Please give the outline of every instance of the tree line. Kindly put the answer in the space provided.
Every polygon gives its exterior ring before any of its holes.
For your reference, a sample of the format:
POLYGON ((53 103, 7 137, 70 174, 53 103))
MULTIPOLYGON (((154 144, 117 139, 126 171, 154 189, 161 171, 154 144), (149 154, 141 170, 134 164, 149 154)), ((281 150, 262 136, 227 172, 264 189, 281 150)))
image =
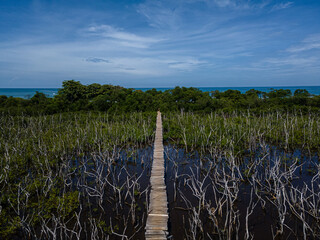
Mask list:
POLYGON ((38 92, 32 97, 28 99, 0 96, 0 111, 3 112, 33 114, 41 113, 48 114, 52 114, 61 112, 86 111, 125 112, 134 112, 138 111, 143 112, 155 111, 159 109, 164 112, 170 111, 203 112, 207 113, 219 110, 227 112, 237 110, 266 111, 278 110, 289 111, 298 110, 301 112, 320 111, 320 95, 311 95, 306 89, 298 89, 293 93, 289 90, 285 89, 273 90, 269 92, 264 92, 253 89, 243 93, 237 90, 203 92, 196 88, 177 87, 164 91, 159 91, 155 89, 144 91, 110 85, 101 85, 96 83, 88 85, 83 85, 78 81, 68 80, 63 82, 62 87, 53 98, 47 97, 44 93, 38 92))

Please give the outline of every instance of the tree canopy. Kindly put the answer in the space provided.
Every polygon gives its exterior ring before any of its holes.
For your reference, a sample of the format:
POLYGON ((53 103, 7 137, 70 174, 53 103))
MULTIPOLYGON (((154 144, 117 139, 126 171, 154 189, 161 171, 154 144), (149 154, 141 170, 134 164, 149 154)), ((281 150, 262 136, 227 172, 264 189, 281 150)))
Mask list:
POLYGON ((160 91, 153 89, 146 91, 136 90, 119 86, 94 84, 86 85, 81 84, 80 81, 68 80, 63 82, 62 87, 53 98, 48 98, 45 94, 38 92, 29 100, 4 96, 0 96, 0 109, 3 113, 4 111, 17 112, 24 112, 27 114, 44 113, 49 114, 70 111, 88 111, 86 110, 117 112, 127 112, 140 111, 144 112, 161 110, 162 111, 179 111, 210 112, 218 110, 229 111, 250 109, 255 111, 290 110, 300 110, 301 112, 314 111, 319 111, 320 107, 320 95, 311 95, 306 89, 298 89, 292 94, 290 90, 284 89, 273 90, 269 93, 251 89, 245 93, 235 90, 204 92, 196 88, 177 87, 164 91, 160 91))

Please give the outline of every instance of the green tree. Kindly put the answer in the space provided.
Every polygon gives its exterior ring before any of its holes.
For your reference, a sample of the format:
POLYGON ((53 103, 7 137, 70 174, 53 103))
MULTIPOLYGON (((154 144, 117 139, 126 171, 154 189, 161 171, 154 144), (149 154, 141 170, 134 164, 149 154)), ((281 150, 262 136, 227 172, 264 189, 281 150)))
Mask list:
POLYGON ((79 81, 69 80, 63 82, 63 88, 59 90, 58 95, 60 95, 66 100, 71 103, 73 103, 81 99, 87 98, 86 97, 86 86, 82 85, 79 81))
POLYGON ((46 104, 48 100, 48 99, 45 94, 40 92, 36 91, 36 94, 30 99, 30 103, 33 105, 46 104))
POLYGON ((296 91, 295 89, 294 96, 294 97, 298 97, 302 98, 301 97, 305 98, 310 96, 311 95, 307 90, 303 89, 297 89, 296 91))
POLYGON ((292 94, 291 90, 287 89, 279 89, 277 90, 273 90, 266 94, 268 98, 286 98, 291 96, 292 94))
POLYGON ((86 88, 86 94, 89 99, 91 99, 101 94, 102 94, 102 89, 100 84, 94 83, 89 85, 86 88))

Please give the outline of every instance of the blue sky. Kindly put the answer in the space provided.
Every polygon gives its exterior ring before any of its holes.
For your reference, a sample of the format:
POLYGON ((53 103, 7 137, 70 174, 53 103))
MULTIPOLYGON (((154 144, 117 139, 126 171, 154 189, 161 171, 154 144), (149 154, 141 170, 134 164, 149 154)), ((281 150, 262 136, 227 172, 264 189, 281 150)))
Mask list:
POLYGON ((320 85, 320 0, 285 0, 281 1, 269 0, 151 0, 142 1, 131 0, 119 0, 115 1, 105 0, 41 0, 0 0, 0 87, 60 87, 63 80, 74 79, 86 84, 94 83, 113 84, 129 87, 160 87, 187 86, 203 87, 246 86, 291 86, 320 85))

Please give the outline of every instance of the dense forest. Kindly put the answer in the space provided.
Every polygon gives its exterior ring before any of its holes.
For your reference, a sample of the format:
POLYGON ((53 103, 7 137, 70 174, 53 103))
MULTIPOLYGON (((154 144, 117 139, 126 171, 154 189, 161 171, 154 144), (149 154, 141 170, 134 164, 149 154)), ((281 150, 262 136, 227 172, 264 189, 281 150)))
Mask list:
POLYGON ((303 89, 298 89, 293 93, 289 90, 282 89, 278 90, 273 90, 267 93, 252 89, 243 94, 237 90, 203 92, 196 88, 176 87, 172 89, 164 91, 158 91, 154 89, 146 91, 136 90, 119 86, 94 84, 84 85, 77 81, 71 80, 63 81, 63 86, 54 98, 48 98, 45 94, 38 92, 30 99, 26 99, 3 96, 0 96, 0 111, 10 111, 11 114, 24 112, 29 115, 41 113, 44 114, 51 114, 64 112, 88 110, 93 111, 122 112, 148 112, 155 111, 159 109, 163 112, 173 111, 198 112, 202 112, 209 113, 213 111, 220 110, 227 112, 238 110, 245 110, 249 109, 253 112, 269 112, 273 110, 293 111, 298 110, 302 112, 318 111, 320 107, 320 95, 315 96, 303 89))

